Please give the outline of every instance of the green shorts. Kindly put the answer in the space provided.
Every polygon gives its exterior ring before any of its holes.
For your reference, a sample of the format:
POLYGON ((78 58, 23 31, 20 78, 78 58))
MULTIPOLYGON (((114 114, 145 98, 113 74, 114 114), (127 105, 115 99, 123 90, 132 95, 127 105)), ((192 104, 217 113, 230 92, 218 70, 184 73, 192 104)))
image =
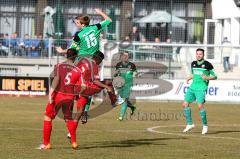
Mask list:
POLYGON ((193 90, 190 88, 189 88, 186 93, 184 98, 184 102, 185 101, 189 103, 193 103, 191 102, 197 101, 197 103, 201 104, 205 103, 206 90, 193 90))
POLYGON ((117 91, 121 98, 129 98, 130 96, 132 85, 125 84, 124 86, 119 89, 117 89, 117 91))

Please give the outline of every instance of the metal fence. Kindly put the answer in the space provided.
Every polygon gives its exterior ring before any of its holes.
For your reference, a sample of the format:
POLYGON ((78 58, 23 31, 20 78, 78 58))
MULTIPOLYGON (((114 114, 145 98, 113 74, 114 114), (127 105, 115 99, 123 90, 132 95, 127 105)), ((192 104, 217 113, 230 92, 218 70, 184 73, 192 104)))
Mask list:
MULTIPOLYGON (((173 43, 155 42, 137 42, 129 40, 115 41, 113 40, 101 39, 101 43, 100 48, 104 52, 117 52, 115 53, 126 51, 130 53, 132 60, 137 61, 162 61, 166 62, 168 61, 181 62, 185 62, 194 60, 194 55, 196 48, 202 48, 206 50, 205 58, 211 60, 215 63, 222 64, 223 56, 223 49, 226 48, 226 45, 198 44, 173 43), (180 57, 183 53, 187 55, 186 57, 180 57)), ((72 41, 71 39, 55 39, 49 38, 45 39, 41 38, 42 39, 18 38, 13 39, 11 38, 0 38, 0 57, 10 57, 33 58, 46 58, 61 55, 56 52, 55 47, 59 46, 66 50, 69 47, 72 41)), ((235 46, 231 44, 227 47, 231 49, 231 55, 235 60, 236 66, 238 63, 238 56, 240 52, 240 46, 238 45, 235 46)))
POLYGON ((36 39, 24 38, 17 38, 11 39, 13 38, 3 39, 4 38, 0 39, 0 56, 4 57, 21 57, 26 58, 24 57, 33 58, 46 58, 50 56, 58 56, 54 48, 57 46, 61 46, 64 50, 70 46, 71 40, 69 39, 54 39, 50 38, 44 39, 43 38, 39 39, 35 38, 36 39))
MULTIPOLYGON (((240 63, 239 52, 239 45, 230 45, 231 49, 230 62, 233 73, 226 76, 223 72, 224 57, 223 52, 224 45, 215 45, 222 43, 223 35, 218 33, 225 23, 221 20, 212 20, 212 13, 211 0, 106 0, 20 0, 0 0, 0 75, 9 75, 7 74, 30 76, 48 76, 52 66, 65 58, 56 52, 55 47, 60 46, 63 48, 68 48, 71 42, 71 38, 78 30, 72 22, 72 18, 82 14, 90 16, 91 24, 95 24, 103 20, 101 17, 95 13, 94 8, 100 8, 112 18, 113 22, 104 32, 101 46, 101 50, 106 54, 105 64, 106 68, 112 67, 112 63, 113 56, 122 51, 129 51, 131 58, 134 62, 161 63, 168 68, 164 75, 161 73, 155 73, 154 78, 169 78, 173 79, 184 78, 190 71, 189 65, 195 58, 195 50, 199 47, 205 49, 206 53, 205 58, 214 64, 219 73, 224 75, 220 78, 237 78, 240 73, 238 72, 240 63), (159 19, 153 17, 160 17, 159 19)), ((157 67, 151 71, 157 71, 157 67)), ((235 41, 234 44, 239 44, 235 41)), ((105 76, 110 76, 109 73, 105 76)))
MULTIPOLYGON (((116 63, 112 60, 120 60, 113 57, 119 53, 126 51, 130 53, 130 60, 136 63, 145 62, 141 71, 148 69, 152 69, 153 78, 182 79, 186 77, 190 72, 190 64, 195 58, 195 53, 197 48, 201 48, 205 49, 205 59, 214 64, 215 68, 221 75, 221 79, 236 79, 240 77, 240 46, 211 45, 193 44, 171 43, 166 43, 134 42, 123 40, 125 41, 116 41, 104 39, 101 39, 101 49, 105 54, 105 59, 104 64, 106 69, 105 73, 105 77, 110 78, 111 76, 111 71, 116 63), (223 51, 226 47, 230 49, 229 60, 233 73, 228 76, 223 73, 224 69, 224 53, 223 51), (160 68, 154 65, 150 66, 148 65, 153 63, 165 65, 167 69, 164 73, 158 71, 160 68)), ((48 39, 2 39, 2 44, 0 46, 0 75, 7 75, 40 76, 48 76, 53 68, 53 65, 64 60, 64 56, 57 53, 55 47, 60 46, 67 49, 72 41, 68 39, 53 39, 48 39), (17 41, 15 46, 12 41, 13 41, 17 41), (28 45, 23 44, 27 42, 28 45), (7 45, 5 45, 7 40, 7 45)))

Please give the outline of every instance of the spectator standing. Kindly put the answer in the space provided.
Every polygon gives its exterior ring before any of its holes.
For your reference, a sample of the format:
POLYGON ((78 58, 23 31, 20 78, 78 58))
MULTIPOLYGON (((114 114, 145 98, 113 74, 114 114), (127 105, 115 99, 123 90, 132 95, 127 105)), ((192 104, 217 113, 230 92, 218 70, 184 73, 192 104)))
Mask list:
POLYGON ((129 38, 130 36, 131 41, 140 41, 141 39, 141 34, 136 26, 133 26, 132 30, 133 31, 129 33, 129 38))
POLYGON ((226 72, 226 73, 230 70, 231 70, 230 66, 230 62, 229 60, 232 52, 231 43, 226 36, 223 40, 222 45, 223 45, 222 52, 223 60, 223 64, 224 72, 226 72))

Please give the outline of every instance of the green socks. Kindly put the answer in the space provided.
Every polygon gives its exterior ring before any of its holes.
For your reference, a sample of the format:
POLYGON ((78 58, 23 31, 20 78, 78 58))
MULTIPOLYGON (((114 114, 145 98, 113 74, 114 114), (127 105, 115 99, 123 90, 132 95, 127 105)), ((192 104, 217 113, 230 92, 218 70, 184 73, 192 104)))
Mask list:
POLYGON ((121 104, 121 110, 120 117, 124 118, 126 111, 128 106, 127 106, 126 102, 125 102, 121 104))
POLYGON ((192 121, 191 112, 191 108, 190 107, 186 107, 185 106, 184 111, 186 117, 187 125, 192 125, 193 124, 192 121))
POLYGON ((84 111, 88 111, 90 108, 91 103, 92 99, 91 95, 89 98, 88 96, 88 102, 85 106, 85 107, 84 111))
MULTIPOLYGON (((184 107, 184 112, 186 117, 187 125, 192 125, 193 123, 192 124, 191 112, 191 108, 190 107, 186 107, 185 109, 184 107)), ((203 125, 206 126, 207 126, 207 122, 206 111, 204 108, 199 111, 202 121, 203 125)))
POLYGON ((206 111, 203 107, 199 112, 202 120, 203 125, 206 126, 207 126, 207 122, 206 111))

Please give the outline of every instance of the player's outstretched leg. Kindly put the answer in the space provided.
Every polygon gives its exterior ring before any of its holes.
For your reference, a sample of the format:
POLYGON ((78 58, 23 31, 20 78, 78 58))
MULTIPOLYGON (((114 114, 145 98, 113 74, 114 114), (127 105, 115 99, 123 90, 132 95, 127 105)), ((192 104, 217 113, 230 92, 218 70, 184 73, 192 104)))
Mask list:
POLYGON ((131 114, 129 115, 133 115, 136 109, 136 107, 127 99, 126 98, 127 104, 127 105, 131 110, 131 114))
POLYGON ((183 132, 187 132, 193 128, 195 127, 195 126, 192 121, 191 112, 191 108, 189 107, 189 103, 185 102, 183 104, 184 108, 184 112, 186 119, 187 124, 184 130, 183 131, 183 132))
POLYGON ((92 102, 92 96, 89 96, 88 99, 87 103, 84 107, 84 110, 83 111, 80 119, 81 119, 82 124, 86 124, 88 120, 88 111, 90 108, 90 106, 92 102))
POLYGON ((84 111, 88 111, 90 108, 90 106, 92 102, 92 96, 89 96, 88 99, 88 101, 84 108, 84 111))
POLYGON ((126 102, 125 102, 121 104, 121 110, 120 115, 118 119, 120 121, 122 121, 123 120, 126 113, 127 107, 128 107, 126 102))
POLYGON ((206 111, 204 107, 203 108, 203 104, 199 104, 199 114, 200 114, 203 126, 202 133, 203 135, 207 133, 208 131, 208 126, 207 122, 206 111))

